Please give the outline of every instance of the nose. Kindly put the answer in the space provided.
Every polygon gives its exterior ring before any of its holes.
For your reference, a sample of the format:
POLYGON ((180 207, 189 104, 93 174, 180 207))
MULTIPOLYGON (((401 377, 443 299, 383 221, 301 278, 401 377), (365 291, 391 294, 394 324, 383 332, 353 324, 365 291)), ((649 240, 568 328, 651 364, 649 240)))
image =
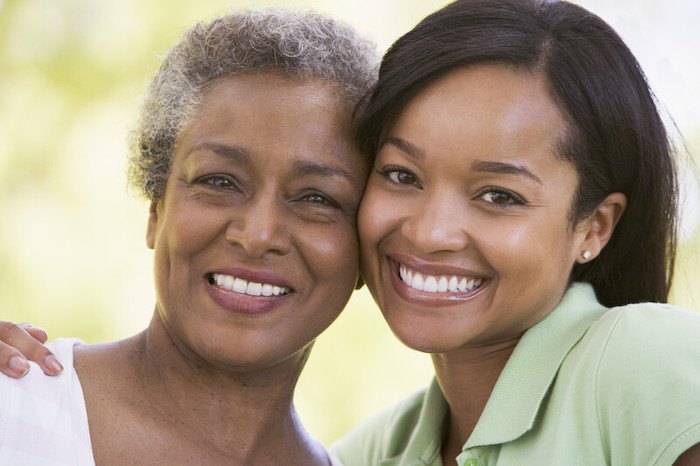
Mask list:
POLYGON ((235 207, 234 218, 229 224, 226 231, 226 240, 231 244, 242 248, 250 258, 259 258, 270 254, 277 255, 283 255, 289 253, 291 240, 281 201, 272 193, 259 193, 254 196, 244 203, 235 207))
POLYGON ((454 252, 463 250, 468 245, 469 237, 466 228, 466 209, 462 208, 466 200, 461 196, 446 193, 437 192, 423 198, 423 203, 413 206, 414 210, 408 213, 401 227, 401 232, 417 249, 426 253, 447 252, 454 252))

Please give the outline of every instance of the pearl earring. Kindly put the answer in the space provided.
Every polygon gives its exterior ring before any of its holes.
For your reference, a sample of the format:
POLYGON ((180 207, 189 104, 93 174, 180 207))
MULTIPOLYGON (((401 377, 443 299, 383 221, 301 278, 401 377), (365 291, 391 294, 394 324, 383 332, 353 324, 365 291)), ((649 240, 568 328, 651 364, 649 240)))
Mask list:
POLYGON ((590 250, 585 250, 581 252, 581 258, 587 261, 588 260, 591 258, 592 254, 590 250))

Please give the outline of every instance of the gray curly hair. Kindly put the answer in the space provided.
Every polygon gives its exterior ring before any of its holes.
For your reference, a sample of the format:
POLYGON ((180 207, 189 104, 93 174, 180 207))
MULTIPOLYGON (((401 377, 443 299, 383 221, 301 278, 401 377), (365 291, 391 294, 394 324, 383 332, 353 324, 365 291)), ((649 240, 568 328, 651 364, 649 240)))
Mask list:
POLYGON ((322 79, 334 84, 342 97, 352 105, 357 105, 375 82, 378 59, 374 44, 360 36, 354 29, 333 19, 314 13, 302 13, 279 9, 265 9, 221 16, 211 22, 198 24, 186 32, 182 40, 170 50, 148 88, 141 112, 139 125, 131 138, 131 154, 128 172, 130 186, 151 200, 162 199, 170 169, 170 162, 181 132, 195 110, 203 92, 211 81, 227 76, 253 72, 276 72, 292 78, 305 79, 309 78, 322 79))

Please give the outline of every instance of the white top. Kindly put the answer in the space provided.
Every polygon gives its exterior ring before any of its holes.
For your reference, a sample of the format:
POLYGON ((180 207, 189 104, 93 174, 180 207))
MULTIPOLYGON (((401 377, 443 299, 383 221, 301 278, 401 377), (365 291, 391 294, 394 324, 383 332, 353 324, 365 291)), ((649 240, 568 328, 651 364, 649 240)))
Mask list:
POLYGON ((0 373, 0 465, 21 465, 25 466, 54 465, 69 465, 73 466, 94 465, 85 402, 79 379, 73 367, 73 346, 83 343, 77 339, 59 339, 47 345, 63 364, 64 370, 60 375, 52 377, 44 375, 36 363, 30 362, 31 369, 27 375, 21 379, 12 379, 0 373))

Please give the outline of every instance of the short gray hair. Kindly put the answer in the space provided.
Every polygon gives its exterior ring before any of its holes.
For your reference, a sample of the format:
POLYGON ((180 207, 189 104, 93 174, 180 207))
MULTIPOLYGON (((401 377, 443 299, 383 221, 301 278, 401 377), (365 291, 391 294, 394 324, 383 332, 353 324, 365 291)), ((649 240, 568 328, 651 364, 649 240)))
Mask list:
POLYGON ((131 139, 131 154, 128 172, 130 185, 151 200, 162 199, 170 169, 170 163, 180 134, 197 105, 202 93, 212 81, 227 76, 255 72, 271 72, 298 79, 322 79, 334 85, 341 96, 352 106, 357 105, 375 83, 378 59, 374 44, 360 36, 354 29, 342 23, 316 13, 302 13, 279 9, 264 9, 221 16, 207 23, 198 24, 186 32, 183 38, 170 50, 148 88, 142 109, 139 124, 131 139))

